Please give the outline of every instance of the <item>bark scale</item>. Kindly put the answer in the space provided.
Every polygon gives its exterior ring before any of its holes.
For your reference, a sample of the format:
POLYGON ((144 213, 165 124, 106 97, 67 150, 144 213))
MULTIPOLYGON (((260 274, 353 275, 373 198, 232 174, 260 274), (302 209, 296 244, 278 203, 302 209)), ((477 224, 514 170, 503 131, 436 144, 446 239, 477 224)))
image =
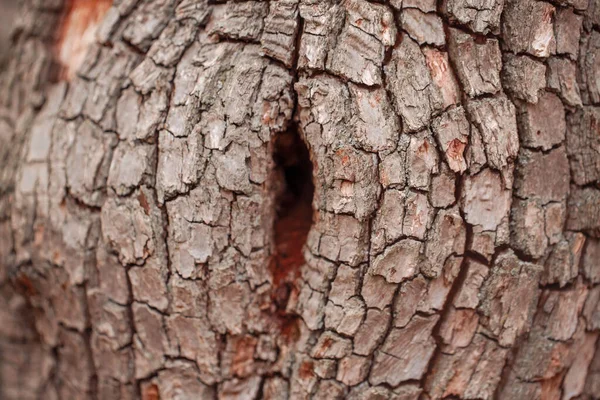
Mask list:
POLYGON ((97 1, 24 1, 13 39, 12 55, 1 77, 0 138, 0 389, 2 398, 71 398, 128 399, 210 398, 491 399, 590 399, 600 397, 600 0, 392 0, 388 2, 295 0, 216 2, 201 0, 97 1))

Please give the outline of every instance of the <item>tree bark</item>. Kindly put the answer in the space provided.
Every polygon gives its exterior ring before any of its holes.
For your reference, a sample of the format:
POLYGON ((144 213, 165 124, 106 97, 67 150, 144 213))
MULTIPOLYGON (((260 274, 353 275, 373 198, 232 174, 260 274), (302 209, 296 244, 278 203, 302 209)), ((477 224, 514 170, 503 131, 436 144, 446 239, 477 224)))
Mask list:
POLYGON ((339 0, 210 1, 206 0, 24 1, 12 37, 11 53, 0 80, 0 395, 7 399, 263 399, 442 399, 600 399, 600 0, 339 0))

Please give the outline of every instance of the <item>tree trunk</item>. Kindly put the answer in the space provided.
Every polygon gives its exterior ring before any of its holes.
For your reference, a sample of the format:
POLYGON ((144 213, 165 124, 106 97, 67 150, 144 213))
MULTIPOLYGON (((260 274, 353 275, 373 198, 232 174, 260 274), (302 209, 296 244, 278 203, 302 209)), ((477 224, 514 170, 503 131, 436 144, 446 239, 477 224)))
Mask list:
POLYGON ((22 3, 0 89, 0 397, 6 399, 286 399, 441 399, 592 399, 600 395, 600 0, 389 0, 288 0, 220 2, 205 0, 27 0, 22 3))

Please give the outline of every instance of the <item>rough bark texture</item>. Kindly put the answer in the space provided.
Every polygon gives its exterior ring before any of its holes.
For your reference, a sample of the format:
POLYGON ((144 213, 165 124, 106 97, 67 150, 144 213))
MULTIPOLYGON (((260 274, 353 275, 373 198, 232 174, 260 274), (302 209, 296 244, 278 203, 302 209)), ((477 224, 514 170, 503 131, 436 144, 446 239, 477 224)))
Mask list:
POLYGON ((0 82, 0 396, 7 399, 336 398, 363 399, 593 399, 600 395, 600 0, 389 0, 290 0, 213 2, 208 0, 124 0, 91 2, 26 0, 22 6, 8 63, 0 82), (75 35, 82 38, 77 53, 69 43, 75 35))

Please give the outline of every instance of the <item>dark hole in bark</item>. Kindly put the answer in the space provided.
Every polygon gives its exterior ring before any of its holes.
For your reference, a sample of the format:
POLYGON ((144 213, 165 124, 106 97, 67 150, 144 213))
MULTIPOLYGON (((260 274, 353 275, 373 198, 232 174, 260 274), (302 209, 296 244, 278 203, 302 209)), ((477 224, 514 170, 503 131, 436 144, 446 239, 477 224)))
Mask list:
POLYGON ((275 247, 273 257, 271 261, 271 272, 273 279, 273 301, 278 310, 284 310, 289 297, 294 288, 294 282, 300 273, 300 268, 304 263, 303 248, 312 223, 313 212, 312 207, 312 201, 314 192, 312 163, 310 159, 308 148, 300 136, 296 126, 292 126, 288 131, 276 135, 273 144, 273 158, 275 165, 276 210, 273 237, 275 247))

